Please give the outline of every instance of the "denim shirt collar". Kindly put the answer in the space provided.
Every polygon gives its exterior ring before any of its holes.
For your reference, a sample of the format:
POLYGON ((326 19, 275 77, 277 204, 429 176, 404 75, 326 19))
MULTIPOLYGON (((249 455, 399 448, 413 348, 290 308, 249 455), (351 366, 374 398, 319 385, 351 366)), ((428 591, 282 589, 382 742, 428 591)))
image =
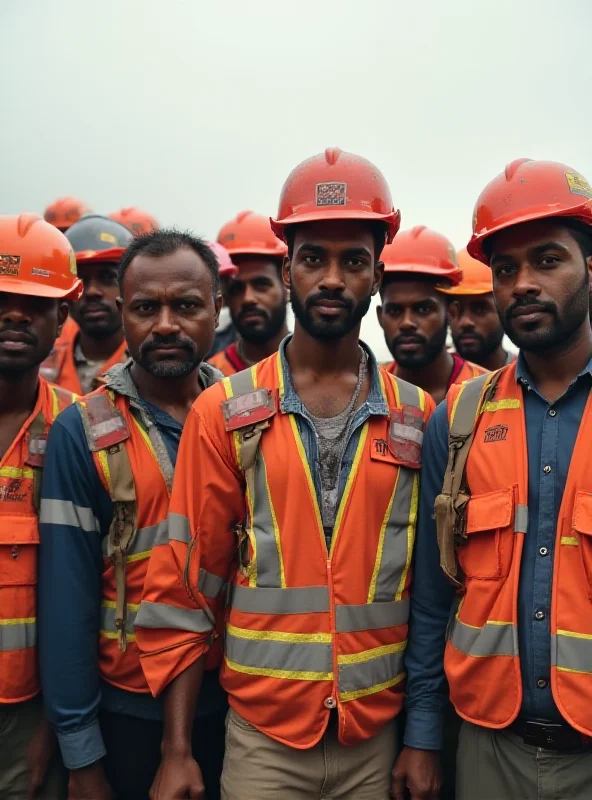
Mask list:
MULTIPOLYGON (((517 382, 536 391, 536 386, 529 372, 526 360, 522 352, 519 352, 516 364, 516 368, 515 377, 517 382)), ((572 382, 572 386, 583 377, 587 376, 592 377, 592 357, 584 368, 576 377, 572 382)))
MULTIPOLYGON (((367 415, 378 415, 389 416, 389 409, 382 386, 377 362, 371 350, 364 342, 360 341, 360 345, 366 352, 368 359, 368 367, 371 379, 370 391, 366 400, 360 410, 364 409, 367 415)), ((292 337, 291 333, 281 343, 279 349, 280 364, 283 374, 283 381, 284 391, 280 406, 282 413, 303 413, 305 409, 303 404, 294 387, 289 366, 286 355, 286 347, 292 337)))

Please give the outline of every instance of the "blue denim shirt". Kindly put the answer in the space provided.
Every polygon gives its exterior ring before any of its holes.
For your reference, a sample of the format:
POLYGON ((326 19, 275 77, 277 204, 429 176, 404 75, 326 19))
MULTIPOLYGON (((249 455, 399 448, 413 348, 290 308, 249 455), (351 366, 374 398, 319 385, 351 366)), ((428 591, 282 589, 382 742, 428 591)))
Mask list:
MULTIPOLYGON (((318 438, 312 418, 296 392, 293 384, 285 350, 291 338, 291 335, 282 341, 279 350, 283 373, 284 393, 281 403, 281 411, 295 415, 310 469, 319 505, 322 503, 321 470, 320 472, 318 438)), ((389 416, 389 409, 382 388, 376 360, 370 349, 361 341, 361 345, 368 355, 368 369, 371 381, 370 390, 366 400, 354 415, 347 433, 348 443, 343 456, 339 475, 338 502, 340 501, 347 482, 359 441, 362 426, 373 415, 389 416)))
MULTIPOLYGON (((538 392, 520 354, 515 374, 523 389, 528 455, 528 495, 529 517, 522 558, 518 602, 518 632, 523 690, 522 718, 561 723, 562 717, 554 702, 549 684, 551 664, 550 613, 556 525, 571 458, 584 409, 592 384, 592 359, 559 399, 551 404, 538 392), (537 611, 545 615, 537 620, 537 611), (544 466, 552 469, 544 473, 544 466)), ((455 592, 440 568, 433 509, 436 496, 440 493, 448 457, 448 425, 446 405, 443 401, 428 423, 423 446, 423 469, 411 599, 410 637, 406 657, 408 676, 408 713, 405 742, 409 746, 421 749, 442 749, 442 724, 447 688, 443 665, 445 633, 455 592)))

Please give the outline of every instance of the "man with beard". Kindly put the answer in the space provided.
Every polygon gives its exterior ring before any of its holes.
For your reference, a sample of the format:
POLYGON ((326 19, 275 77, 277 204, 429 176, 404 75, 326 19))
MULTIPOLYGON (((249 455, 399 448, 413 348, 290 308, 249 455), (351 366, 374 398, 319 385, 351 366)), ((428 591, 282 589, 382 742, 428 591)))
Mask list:
POLYGON ((155 799, 203 795, 201 772, 189 749, 189 724, 215 627, 227 600, 222 681, 231 701, 221 793, 224 800, 269 800, 327 796, 337 799, 387 800, 397 740, 393 720, 403 704, 406 613, 423 427, 434 405, 425 393, 380 369, 369 349, 359 341, 360 325, 382 278, 381 249, 396 233, 400 218, 383 175, 363 158, 331 148, 297 166, 284 184, 274 229, 289 245, 282 273, 297 317, 293 336, 281 344, 279 352, 212 388, 196 401, 184 430, 169 516, 169 544, 154 553, 136 626, 145 674, 155 694, 165 689, 165 733, 162 762, 152 791, 155 799))
POLYGON ((66 235, 75 251, 78 275, 83 281, 84 291, 81 299, 69 309, 79 328, 76 334, 57 342, 52 352, 41 366, 41 374, 47 379, 77 394, 84 394, 96 387, 97 381, 103 373, 127 357, 126 345, 116 302, 118 294, 117 277, 117 266, 126 247, 133 237, 130 231, 119 223, 95 214, 90 214, 83 217, 69 228, 66 235))
POLYGON ((588 458, 592 433, 592 332, 588 321, 592 263, 592 187, 574 170, 562 164, 521 159, 510 164, 482 192, 477 202, 468 253, 491 267, 496 304, 505 332, 520 350, 517 362, 451 389, 446 402, 438 408, 426 432, 412 602, 411 637, 406 664, 409 676, 408 715, 404 750, 396 766, 397 800, 402 800, 407 785, 413 798, 437 798, 438 751, 442 746, 442 710, 446 688, 464 721, 458 751, 457 794, 459 800, 546 797, 589 799, 592 770, 592 606, 590 602, 592 551, 592 482, 588 458))
POLYGON ((490 267, 471 257, 464 248, 457 255, 459 266, 463 273, 461 282, 455 286, 439 290, 448 295, 451 301, 449 311, 451 333, 457 353, 465 359, 469 359, 489 371, 493 371, 511 363, 515 356, 505 351, 502 344, 504 332, 494 300, 490 267))
MULTIPOLYGON (((146 798, 158 766, 162 733, 162 703, 152 698, 143 675, 133 629, 152 546, 167 539, 166 520, 179 441, 185 420, 195 398, 222 375, 202 361, 212 344, 220 304, 218 262, 205 241, 173 230, 160 230, 135 238, 123 255, 119 268, 120 308, 131 359, 108 372, 105 384, 61 415, 47 443, 45 477, 42 489, 39 593, 41 609, 39 643, 43 687, 49 720, 57 733, 64 761, 70 772, 70 797, 102 800, 114 794, 127 800, 146 798)), ((218 798, 224 739, 225 700, 215 669, 206 673, 198 710, 193 752, 203 763, 208 798, 218 798)))
POLYGON ((442 290, 459 282, 462 276, 452 243, 443 236, 423 226, 417 226, 411 230, 399 233, 393 243, 385 247, 382 256, 385 268, 381 291, 382 304, 377 310, 378 320, 385 333, 387 345, 395 360, 386 367, 388 371, 424 389, 438 403, 443 399, 451 385, 482 374, 485 370, 467 361, 458 354, 449 352, 446 347, 448 327, 448 301, 442 290))
POLYGON ((0 796, 4 798, 36 797, 57 800, 65 797, 66 779, 57 751, 57 743, 43 712, 36 647, 37 569, 39 495, 38 488, 44 464, 43 459, 45 439, 57 413, 73 401, 73 395, 47 383, 39 374, 39 365, 50 351, 67 317, 67 299, 76 300, 83 288, 76 276, 74 253, 63 234, 34 214, 0 217, 0 796))
POLYGON ((286 322, 287 292, 282 280, 281 269, 286 247, 272 232, 268 218, 249 211, 244 211, 221 228, 217 241, 226 248, 238 270, 238 274, 223 280, 223 295, 233 324, 238 336, 237 340, 211 358, 210 362, 228 376, 247 368, 276 352, 281 341, 288 333, 286 322))

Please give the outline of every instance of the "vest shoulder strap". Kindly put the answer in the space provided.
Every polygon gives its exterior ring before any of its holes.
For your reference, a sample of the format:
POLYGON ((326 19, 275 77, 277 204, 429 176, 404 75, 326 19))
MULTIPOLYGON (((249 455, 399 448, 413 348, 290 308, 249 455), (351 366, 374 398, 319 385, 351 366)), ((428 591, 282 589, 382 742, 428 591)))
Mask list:
POLYGON ((255 366, 224 379, 227 398, 222 404, 222 408, 226 430, 238 432, 237 443, 239 464, 245 476, 250 491, 254 486, 254 467, 260 443, 262 432, 269 427, 270 421, 277 411, 277 400, 273 391, 255 385, 255 366))
POLYGON ((466 481, 466 465, 472 443, 477 420, 482 409, 494 395, 502 370, 491 373, 485 373, 454 388, 455 395, 449 415, 448 460, 441 493, 435 500, 435 515, 441 568, 452 583, 458 588, 463 587, 456 556, 456 548, 466 540, 466 507, 470 497, 466 481))

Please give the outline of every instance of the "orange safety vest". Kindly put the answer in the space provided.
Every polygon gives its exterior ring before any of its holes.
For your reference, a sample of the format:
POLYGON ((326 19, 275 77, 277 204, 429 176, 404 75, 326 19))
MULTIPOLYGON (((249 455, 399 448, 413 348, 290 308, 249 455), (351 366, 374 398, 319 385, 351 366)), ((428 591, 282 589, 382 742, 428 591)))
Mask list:
POLYGON ((186 425, 176 472, 175 487, 169 515, 169 547, 155 549, 136 631, 142 639, 143 665, 153 688, 158 691, 179 672, 178 661, 188 664, 188 648, 202 652, 208 621, 223 602, 221 588, 229 580, 227 616, 221 682, 234 709, 265 734, 294 748, 313 747, 325 733, 331 709, 338 708, 340 741, 349 745, 369 739, 396 716, 403 705, 410 575, 417 512, 422 433, 434 403, 422 390, 380 370, 380 380, 391 417, 372 415, 361 428, 359 442, 338 512, 328 554, 317 496, 295 416, 281 411, 284 381, 279 353, 209 389, 199 398, 186 425), (200 507, 219 518, 215 503, 245 510, 245 521, 221 519, 218 531, 193 514, 197 502, 192 486, 198 490, 200 507), (247 466, 246 450, 256 418, 261 425, 258 446, 252 451, 244 482, 241 470, 247 466), (170 549, 177 564, 185 567, 186 592, 179 592, 180 575, 165 571, 170 549), (237 482, 222 486, 217 500, 216 475, 233 463, 237 482), (240 568, 230 562, 237 550, 230 529, 238 523, 240 568), (224 419, 234 414, 238 425, 231 433, 224 419), (198 462, 186 456, 199 451, 198 462), (183 627, 193 614, 192 627, 183 627), (190 596, 198 606, 186 604, 190 596), (201 439, 208 431, 208 444, 201 439))
MULTIPOLYGON (((466 543, 456 550, 465 590, 449 629, 445 660, 451 699, 458 713, 469 722, 492 728, 505 728, 517 718, 522 702, 521 668, 518 648, 517 609, 521 559, 528 518, 528 454, 522 390, 516 380, 516 361, 501 370, 493 399, 486 401, 479 414, 480 399, 493 374, 451 389, 447 398, 449 422, 452 426, 456 414, 478 414, 465 472, 470 494, 466 515, 466 543)), ((592 736, 592 602, 592 479, 587 460, 592 434, 592 392, 584 411, 570 465, 557 523, 551 610, 551 685, 554 699, 564 719, 579 732, 592 736)))
MULTIPOLYGON (((83 394, 74 359, 74 354, 76 343, 76 336, 62 343, 56 343, 50 354, 41 364, 40 373, 45 379, 54 383, 61 387, 79 395, 83 394)), ((127 360, 127 345, 125 340, 102 366, 96 376, 96 379, 120 362, 127 360)))
POLYGON ((208 360, 210 364, 219 370, 228 377, 244 370, 249 367, 242 359, 239 354, 235 343, 232 343, 229 347, 217 353, 208 360))
POLYGON ((38 512, 38 497, 46 438, 50 427, 57 415, 74 400, 74 396, 40 378, 37 401, 32 412, 0 461, 0 704, 21 702, 34 697, 40 690, 37 662, 36 610, 37 558, 39 541, 38 512))

